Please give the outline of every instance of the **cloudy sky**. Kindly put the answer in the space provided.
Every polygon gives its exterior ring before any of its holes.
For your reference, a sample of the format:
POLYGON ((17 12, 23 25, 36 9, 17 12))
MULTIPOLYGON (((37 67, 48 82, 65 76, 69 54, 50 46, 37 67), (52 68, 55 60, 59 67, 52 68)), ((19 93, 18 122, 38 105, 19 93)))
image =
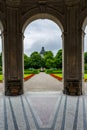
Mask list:
MULTIPOLYGON (((53 51, 54 55, 56 54, 58 50, 62 48, 62 44, 61 31, 57 24, 56 25, 53 21, 45 19, 38 19, 40 20, 36 20, 30 23, 26 28, 24 34, 25 38, 24 39, 24 53, 28 55, 29 56, 32 52, 36 51, 40 52, 42 47, 44 47, 46 51, 50 50, 53 51)), ((85 37, 85 41, 84 50, 87 51, 87 35, 85 37)), ((0 39, 0 53, 2 49, 1 48, 2 48, 1 45, 1 37, 0 39)), ((87 26, 85 30, 86 34, 87 34, 87 26)))
POLYGON ((30 54, 34 51, 36 51, 40 52, 40 51, 42 47, 43 46, 47 52, 49 50, 53 51, 54 55, 56 53, 58 49, 62 48, 61 30, 59 29, 58 25, 51 21, 51 20, 44 19, 41 19, 33 21, 31 24, 29 24, 25 30, 24 35, 25 36, 24 43, 24 52, 29 55, 30 54))

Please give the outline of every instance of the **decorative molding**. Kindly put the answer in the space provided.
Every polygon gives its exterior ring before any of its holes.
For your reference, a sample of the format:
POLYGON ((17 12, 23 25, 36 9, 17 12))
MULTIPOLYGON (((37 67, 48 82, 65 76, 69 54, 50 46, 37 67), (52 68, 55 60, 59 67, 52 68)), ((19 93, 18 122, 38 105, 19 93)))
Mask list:
POLYGON ((21 0, 6 0, 6 4, 9 6, 16 7, 14 6, 19 6, 21 2, 21 0))
POLYGON ((66 5, 68 6, 72 6, 77 4, 81 1, 79 0, 64 0, 66 5))

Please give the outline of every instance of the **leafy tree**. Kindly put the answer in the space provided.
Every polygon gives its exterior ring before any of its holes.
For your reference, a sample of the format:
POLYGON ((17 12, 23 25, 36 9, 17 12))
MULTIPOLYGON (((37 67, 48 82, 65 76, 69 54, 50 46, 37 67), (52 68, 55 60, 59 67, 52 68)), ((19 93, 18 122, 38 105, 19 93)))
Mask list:
POLYGON ((2 66, 2 53, 0 53, 0 66, 2 66))
POLYGON ((2 71, 2 53, 0 53, 0 71, 2 71))
POLYGON ((41 57, 41 67, 44 68, 45 68, 45 61, 44 57, 41 57))
POLYGON ((29 58, 25 53, 24 55, 24 69, 28 69, 29 67, 29 58))
POLYGON ((87 63, 87 52, 85 52, 84 55, 84 62, 87 63))
POLYGON ((46 68, 51 69, 49 68, 54 68, 54 59, 47 59, 46 62, 46 68))
POLYGON ((62 49, 58 50, 57 55, 56 53, 55 60, 56 68, 62 68, 62 49))
POLYGON ((41 60, 42 60, 41 56, 38 52, 34 52, 30 55, 31 65, 32 67, 36 69, 40 68, 41 66, 41 60))
POLYGON ((44 55, 45 65, 45 67, 51 69, 49 68, 54 68, 54 63, 55 65, 54 58, 52 51, 46 51, 44 55))
POLYGON ((45 62, 47 59, 53 59, 53 55, 52 51, 46 51, 44 55, 45 62))

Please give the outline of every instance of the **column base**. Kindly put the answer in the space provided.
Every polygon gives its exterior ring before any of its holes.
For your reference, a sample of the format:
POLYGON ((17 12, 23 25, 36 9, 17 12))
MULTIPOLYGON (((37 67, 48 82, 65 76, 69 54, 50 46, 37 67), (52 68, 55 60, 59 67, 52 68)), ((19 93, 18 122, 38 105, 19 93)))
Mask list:
POLYGON ((22 95, 24 93, 23 88, 23 86, 21 82, 19 81, 21 80, 9 80, 6 85, 5 88, 5 95, 8 96, 15 96, 22 95))
POLYGON ((64 88, 63 93, 69 95, 74 96, 78 96, 82 95, 82 87, 79 81, 78 80, 74 80, 72 81, 68 81, 63 85, 65 85, 64 88))

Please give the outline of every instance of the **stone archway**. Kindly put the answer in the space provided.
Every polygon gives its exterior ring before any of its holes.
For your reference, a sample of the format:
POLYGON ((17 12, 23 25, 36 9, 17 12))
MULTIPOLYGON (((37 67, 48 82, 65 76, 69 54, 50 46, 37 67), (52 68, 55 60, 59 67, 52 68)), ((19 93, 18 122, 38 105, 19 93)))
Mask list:
POLYGON ((83 81, 82 72, 82 30, 81 23, 84 19, 84 15, 86 15, 87 9, 86 4, 81 4, 81 1, 77 0, 77 2, 69 1, 68 0, 59 2, 60 1, 50 1, 40 0, 38 1, 24 1, 16 3, 16 0, 13 4, 13 1, 9 1, 5 4, 4 2, 2 3, 6 5, 3 7, 7 10, 6 11, 2 11, 4 15, 3 14, 3 19, 5 19, 6 25, 4 32, 4 43, 5 47, 4 52, 5 58, 4 63, 5 61, 5 94, 8 95, 18 95, 23 94, 23 31, 28 23, 35 19, 39 16, 40 17, 42 18, 47 17, 57 23, 60 27, 63 33, 62 37, 63 41, 64 59, 63 71, 64 75, 64 93, 70 95, 81 95, 82 93, 82 88, 83 84, 82 79, 83 81))
MULTIPOLYGON (((25 52, 25 55, 26 53, 28 57, 30 57, 29 52, 31 49, 27 49, 30 48, 31 46, 32 41, 36 42, 36 44, 34 44, 32 49, 34 49, 34 48, 36 49, 32 51, 37 51, 37 50, 37 46, 39 50, 38 51, 39 52, 42 46, 40 46, 42 45, 37 43, 37 37, 38 38, 41 43, 42 43, 43 47, 44 45, 47 52, 48 51, 50 50, 53 54, 54 56, 52 57, 55 57, 58 51, 58 49, 62 49, 62 40, 61 36, 62 33, 60 27, 52 20, 50 20, 44 17, 43 20, 42 18, 41 20, 39 15, 39 19, 34 20, 25 27, 24 36, 25 37, 24 40, 24 45, 23 43, 24 49, 22 50, 25 50, 25 48, 29 51, 25 52), (56 51, 55 56, 52 49, 55 48, 52 46, 55 46, 56 51), (32 32, 34 31, 33 29, 33 25, 35 26, 35 33, 33 35, 32 32), (57 43, 60 43, 61 48, 58 48, 59 44, 57 43), (36 24, 38 23, 39 28, 36 27, 36 24), (37 31, 38 29, 43 30, 40 32, 37 31), (48 39, 50 39, 50 43, 52 40, 52 44, 50 44, 48 39), (45 29, 46 30, 44 34, 44 32, 44 28, 45 29), (25 46, 27 42, 27 48, 25 46), (46 40, 46 45, 44 44, 45 42, 46 40), (42 39, 41 39, 41 35, 42 36, 42 39), (48 25, 51 24, 51 26, 48 25), (26 31, 27 33, 27 34, 25 33, 26 31), (43 37, 45 35, 44 39, 43 37), (27 37, 27 41, 26 38, 26 36, 27 37), (30 38, 33 37, 33 39, 30 38), (57 39, 61 39, 61 40, 59 40, 57 39), (46 24, 46 29, 45 27, 46 24), (51 28, 52 25, 52 30, 51 28), (41 33, 42 31, 42 35, 41 34, 41 33), (56 37, 56 42, 55 40, 56 37), (43 25, 44 27, 43 29, 43 25), (36 34, 36 30, 37 32, 36 34), (48 30, 48 34, 47 32, 48 30), (55 32, 56 30, 56 34, 55 32), (39 37, 38 35, 39 33, 39 37), (42 40, 40 41, 40 40, 40 39, 42 40), (47 49, 46 47, 47 45, 47 49), (49 45, 49 49, 48 47, 49 45), (26 42, 25 41, 26 39, 26 42), (50 47, 51 46, 53 47, 50 47)), ((38 76, 36 74, 33 79, 29 80, 26 82, 24 82, 24 92, 31 91, 62 91, 63 89, 63 82, 59 81, 58 81, 52 77, 52 82, 50 79, 49 85, 48 83, 50 76, 45 73, 39 73, 38 76), (44 79, 49 78, 48 79, 48 81, 44 79), (34 78, 36 77, 41 77, 39 78, 34 78), (45 82, 42 82, 42 78, 43 80, 45 82), (56 82, 53 83, 53 81, 54 81, 56 82), (36 80, 36 84, 35 82, 36 80), (46 75, 46 78, 45 77, 46 75)), ((27 69, 23 70, 26 71, 26 70, 27 69)))
MULTIPOLYGON (((64 31, 63 26, 59 20, 57 18, 50 14, 39 14, 35 15, 31 17, 27 20, 26 21, 24 24, 22 31, 23 35, 26 28, 29 24, 35 20, 42 19, 47 19, 52 21, 57 24, 57 25, 60 29, 62 33, 62 51, 63 49, 64 44, 63 46, 64 42, 63 39, 64 41, 63 37, 63 33, 64 31)), ((64 71, 64 62, 62 63, 63 65, 63 73, 64 71)), ((65 57, 62 55, 63 58, 62 59, 65 57)), ((60 91, 60 86, 59 89, 60 91)), ((24 50, 24 49, 23 48, 23 50, 24 50)), ((63 54, 64 54, 64 53, 63 52, 63 54)), ((64 61, 64 60, 63 59, 63 61, 64 61)), ((27 84, 27 86, 28 86, 28 85, 27 84)), ((58 84, 58 86, 59 86, 59 85, 58 84)))
POLYGON ((83 79, 82 80, 83 88, 83 92, 86 92, 87 91, 85 87, 86 87, 87 84, 85 83, 84 82, 84 46, 85 42, 84 44, 85 34, 85 29, 87 25, 87 17, 86 17, 83 22, 82 25, 82 75, 83 79))
MULTIPOLYGON (((4 29, 2 22, 0 20, 0 29, 1 33, 0 31, 1 44, 1 48, 2 52, 1 51, 2 55, 2 73, 3 77, 2 75, 3 79, 2 78, 3 81, 3 83, 5 79, 5 75, 4 68, 5 67, 4 64, 4 37, 3 33, 4 29)), ((3 84, 5 83, 2 84, 1 82, 0 87, 0 91, 3 92, 4 92, 3 89, 4 91, 4 87, 3 84)), ((0 72, 0 74, 1 74, 1 73, 0 72)))

